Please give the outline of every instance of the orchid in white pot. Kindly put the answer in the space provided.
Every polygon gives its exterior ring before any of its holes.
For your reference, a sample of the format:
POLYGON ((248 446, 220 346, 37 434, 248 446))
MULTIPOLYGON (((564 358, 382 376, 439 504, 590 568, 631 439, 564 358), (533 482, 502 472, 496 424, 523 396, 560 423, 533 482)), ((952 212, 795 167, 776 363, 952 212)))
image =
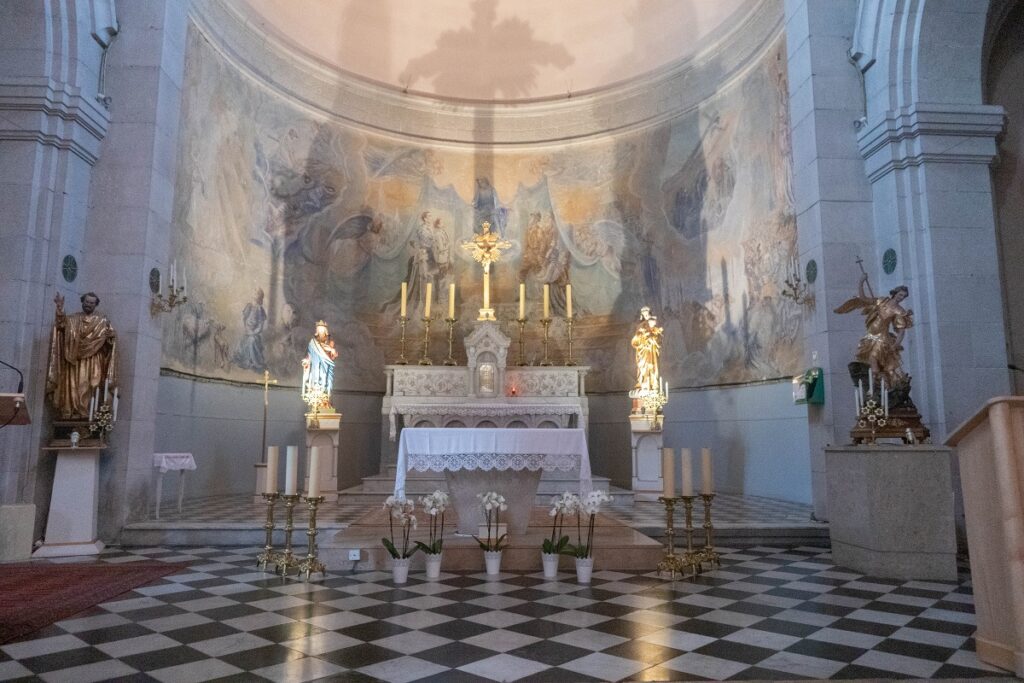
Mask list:
POLYGON ((389 537, 382 538, 382 543, 392 557, 393 579, 395 583, 406 583, 410 559, 419 549, 418 545, 410 544, 411 531, 417 527, 417 519, 414 513, 414 502, 404 498, 397 498, 392 495, 387 498, 384 504, 384 509, 388 511, 389 529, 389 537), (396 542, 395 533, 396 521, 398 522, 401 547, 396 542))
POLYGON ((477 494, 486 515, 486 541, 477 536, 473 536, 484 552, 486 572, 490 575, 498 574, 500 570, 501 552, 508 539, 507 534, 499 534, 500 526, 499 522, 500 512, 508 510, 504 496, 494 491, 477 494))
POLYGON ((563 535, 563 531, 565 516, 574 512, 578 509, 580 502, 579 497, 565 490, 561 495, 552 497, 549 515, 552 519, 552 524, 550 537, 543 540, 542 547, 542 561, 545 578, 556 578, 559 556, 566 553, 570 539, 568 535, 563 535))
POLYGON ((582 497, 576 510, 577 518, 577 542, 574 546, 570 546, 570 552, 575 558, 578 583, 590 583, 593 564, 593 540, 595 520, 601 505, 612 501, 611 497, 604 491, 593 490, 582 497), (586 542, 583 541, 582 528, 582 517, 585 513, 588 516, 586 542))
POLYGON ((445 513, 449 506, 449 495, 441 490, 436 490, 431 494, 420 498, 420 504, 423 511, 430 516, 429 534, 427 544, 416 540, 416 546, 425 553, 427 578, 439 578, 443 547, 444 521, 445 513))

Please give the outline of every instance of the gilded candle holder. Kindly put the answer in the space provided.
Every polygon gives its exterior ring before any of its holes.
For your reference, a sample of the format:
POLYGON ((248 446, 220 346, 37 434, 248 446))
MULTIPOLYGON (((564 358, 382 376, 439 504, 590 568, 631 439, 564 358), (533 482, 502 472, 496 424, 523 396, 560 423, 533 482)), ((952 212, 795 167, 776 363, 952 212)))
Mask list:
POLYGON ((281 496, 284 501, 286 512, 286 519, 284 528, 285 534, 285 544, 283 552, 279 554, 275 563, 277 570, 283 577, 287 575, 290 570, 299 564, 299 560, 294 556, 292 548, 292 535, 294 528, 293 516, 294 514, 294 508, 300 497, 298 494, 286 494, 281 496))
POLYGON ((707 562, 710 567, 717 566, 721 566, 720 557, 718 553, 714 550, 713 541, 712 506, 712 502, 715 496, 715 493, 702 493, 701 496, 704 506, 704 520, 703 527, 705 534, 705 545, 699 552, 700 558, 700 562, 707 562))
POLYGON ((565 366, 575 366, 576 364, 572 357, 573 343, 573 333, 574 321, 572 317, 566 317, 567 335, 567 355, 565 363, 565 366))
POLYGON ((701 565, 700 563, 702 554, 700 550, 695 551, 693 547, 693 536, 695 530, 693 524, 693 506, 696 495, 680 496, 684 506, 684 532, 686 536, 686 550, 682 556, 682 564, 690 569, 691 573, 695 575, 701 572, 701 565))
POLYGON ((453 356, 453 344, 454 326, 458 319, 453 317, 445 318, 448 330, 448 355, 443 364, 446 366, 455 366, 457 363, 453 356))
POLYGON ((298 575, 305 574, 305 581, 309 581, 312 574, 318 572, 326 577, 326 566, 318 559, 317 552, 316 537, 318 533, 317 524, 317 511, 320 504, 326 499, 322 496, 306 497, 305 500, 308 506, 309 516, 309 522, 307 530, 307 539, 308 545, 306 557, 297 564, 298 575))
POLYGON ((524 337, 526 324, 528 319, 524 317, 515 319, 519 326, 519 330, 518 347, 519 351, 517 366, 526 366, 527 364, 525 357, 525 341, 524 337))
POLYGON ((553 318, 542 318, 540 321, 543 327, 543 357, 539 364, 541 366, 551 366, 552 362, 549 359, 549 328, 553 318))
POLYGON ((419 365, 429 366, 433 364, 429 356, 429 338, 431 318, 426 316, 421 319, 424 324, 424 331, 421 356, 418 362, 419 365))
POLYGON ((278 554, 273 549, 273 532, 275 528, 274 521, 274 508, 277 500, 281 495, 276 492, 272 493, 263 493, 262 495, 267 507, 267 514, 264 528, 266 532, 265 545, 263 551, 257 555, 257 566, 261 571, 266 571, 268 565, 275 565, 278 559, 278 554))
POLYGON ((396 362, 396 364, 404 365, 409 363, 405 355, 406 349, 406 327, 409 320, 408 316, 400 316, 399 318, 401 334, 400 337, 400 355, 396 362))
POLYGON ((682 558, 675 553, 674 544, 674 511, 676 498, 662 496, 657 499, 665 505, 666 513, 666 548, 664 558, 657 564, 657 571, 660 576, 663 571, 669 573, 670 577, 674 578, 677 572, 682 576, 682 558))

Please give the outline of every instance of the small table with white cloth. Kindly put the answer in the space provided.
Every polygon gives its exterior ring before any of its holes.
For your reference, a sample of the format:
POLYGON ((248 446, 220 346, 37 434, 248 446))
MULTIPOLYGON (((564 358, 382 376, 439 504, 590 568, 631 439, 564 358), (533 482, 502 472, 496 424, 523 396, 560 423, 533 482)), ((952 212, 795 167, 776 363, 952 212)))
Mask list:
POLYGON ((169 471, 174 470, 179 471, 178 488, 178 503, 177 507, 179 514, 182 509, 185 475, 187 471, 193 471, 197 469, 195 461, 192 453, 154 453, 154 466, 158 471, 155 495, 155 519, 160 519, 160 512, 162 493, 162 482, 164 474, 169 471))
POLYGON ((476 494, 492 490, 504 495, 509 508, 505 519, 510 533, 523 533, 528 525, 542 470, 570 472, 578 469, 580 494, 584 495, 592 489, 591 469, 585 435, 582 429, 450 428, 404 428, 400 435, 394 492, 397 498, 405 497, 406 475, 409 470, 444 472, 450 495, 459 520, 459 533, 476 533, 485 518, 476 494))

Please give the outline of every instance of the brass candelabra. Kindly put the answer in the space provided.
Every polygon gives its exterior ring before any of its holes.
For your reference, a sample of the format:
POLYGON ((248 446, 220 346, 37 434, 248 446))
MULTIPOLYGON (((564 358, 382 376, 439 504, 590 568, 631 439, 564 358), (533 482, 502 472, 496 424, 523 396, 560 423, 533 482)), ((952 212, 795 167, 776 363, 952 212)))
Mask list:
POLYGON ((159 314, 169 312, 188 301, 188 297, 184 294, 185 288, 176 286, 172 283, 170 286, 167 297, 160 292, 155 293, 151 298, 150 307, 151 316, 155 316, 159 314))
POLYGON ((666 507, 666 548, 664 557, 657 565, 657 573, 667 572, 673 579, 677 572, 681 577, 688 573, 692 575, 700 574, 704 569, 703 564, 707 563, 709 569, 721 565, 719 553, 713 548, 713 527, 711 519, 711 504, 715 494, 700 494, 704 504, 704 547, 694 550, 693 536, 696 530, 693 524, 693 511, 694 501, 698 496, 661 497, 657 498, 666 507), (675 540, 674 517, 676 501, 682 501, 684 509, 684 531, 686 538, 686 550, 680 554, 675 551, 675 540))
POLYGON ((721 566, 719 554, 714 550, 713 541, 713 534, 712 515, 711 511, 713 498, 715 494, 711 493, 701 493, 704 505, 704 521, 703 526, 705 533, 705 543, 704 547, 700 552, 700 562, 706 562, 711 566, 721 566))
POLYGON ((567 357, 565 363, 566 366, 574 366, 576 364, 572 357, 573 341, 573 331, 574 321, 571 316, 566 318, 567 332, 567 357))
POLYGON ((657 565, 657 571, 659 575, 664 571, 668 572, 673 579, 677 572, 682 574, 682 562, 680 557, 675 553, 674 544, 674 511, 676 498, 662 496, 657 499, 664 504, 666 511, 666 549, 664 557, 657 565))
POLYGON ((262 495, 267 507, 266 521, 264 527, 266 534, 265 545, 263 550, 257 557, 257 567, 265 572, 268 565, 275 565, 278 559, 278 555, 273 549, 274 513, 274 507, 280 494, 276 493, 263 493, 262 495))
POLYGON ((695 496, 680 496, 684 504, 684 519, 685 525, 684 530, 686 535, 687 549, 683 556, 683 565, 689 567, 693 575, 701 572, 701 551, 694 551, 693 546, 693 536, 694 532, 693 521, 693 504, 695 496))
POLYGON ((429 366, 433 364, 429 356, 429 334, 431 319, 432 318, 424 316, 422 320, 424 324, 424 332, 421 356, 418 362, 419 365, 429 366))
POLYGON ((402 365, 409 364, 405 354, 406 350, 406 328, 409 318, 406 316, 399 316, 401 334, 400 337, 400 355, 396 363, 402 365))
POLYGON ((543 357, 539 365, 542 366, 551 366, 552 363, 549 359, 549 327, 552 321, 552 318, 542 318, 540 321, 543 327, 543 357))
POLYGON ((318 559, 317 552, 316 537, 318 533, 317 524, 317 508, 326 499, 322 496, 305 498, 309 512, 309 522, 307 532, 308 547, 306 557, 297 564, 298 575, 305 573, 305 580, 309 581, 312 574, 318 572, 326 577, 325 565, 318 559))
POLYGON ((290 569, 297 566, 300 561, 293 555, 292 544, 292 535, 294 528, 293 517, 295 505, 300 497, 298 494, 286 494, 281 496, 285 503, 286 515, 286 519, 284 528, 285 534, 285 544, 283 552, 277 556, 276 565, 277 570, 283 577, 287 575, 290 569))
POLYGON ((525 326, 527 322, 527 318, 524 317, 515 319, 519 325, 519 330, 518 347, 519 349, 518 366, 526 366, 527 364, 525 357, 525 339, 524 341, 525 326))
POLYGON ((447 366, 453 366, 457 364, 453 356, 453 340, 454 328, 457 318, 445 318, 448 330, 448 355, 443 364, 447 366))

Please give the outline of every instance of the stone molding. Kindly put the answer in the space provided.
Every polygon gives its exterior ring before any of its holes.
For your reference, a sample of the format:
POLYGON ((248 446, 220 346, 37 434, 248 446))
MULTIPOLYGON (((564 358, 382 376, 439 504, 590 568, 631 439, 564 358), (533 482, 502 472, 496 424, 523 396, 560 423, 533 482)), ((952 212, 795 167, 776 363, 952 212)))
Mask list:
POLYGON ((334 118, 359 127, 408 138, 444 143, 504 145, 549 143, 585 138, 655 125, 672 119, 691 110, 744 74, 773 43, 782 32, 783 12, 781 0, 759 0, 749 13, 718 41, 694 56, 641 77, 599 90, 563 98, 512 103, 459 101, 411 94, 334 70, 294 51, 281 40, 258 29, 228 0, 208 0, 191 6, 192 25, 231 63, 263 86, 316 116, 334 118))
POLYGON ((995 138, 1004 128, 1006 116, 1002 106, 918 103, 886 114, 885 118, 873 126, 864 128, 858 136, 858 146, 864 158, 868 178, 873 183, 893 171, 932 162, 943 163, 991 164, 997 153, 995 138))
POLYGON ((0 83, 0 113, 8 120, 8 125, 0 125, 0 141, 32 141, 59 149, 70 151, 91 165, 95 164, 99 156, 100 145, 106 134, 110 119, 110 113, 89 98, 83 96, 80 88, 44 78, 9 78, 0 83))

